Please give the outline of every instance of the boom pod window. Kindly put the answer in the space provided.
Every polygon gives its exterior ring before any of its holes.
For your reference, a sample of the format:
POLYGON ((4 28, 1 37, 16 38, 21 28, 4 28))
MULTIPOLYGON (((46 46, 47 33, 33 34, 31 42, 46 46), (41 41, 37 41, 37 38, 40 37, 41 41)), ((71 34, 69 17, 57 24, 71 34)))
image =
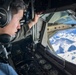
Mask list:
POLYGON ((59 31, 51 37, 49 38, 50 44, 50 46, 51 44, 53 48, 57 55, 70 62, 74 64, 76 64, 76 28, 72 28, 72 29, 63 30, 59 31))

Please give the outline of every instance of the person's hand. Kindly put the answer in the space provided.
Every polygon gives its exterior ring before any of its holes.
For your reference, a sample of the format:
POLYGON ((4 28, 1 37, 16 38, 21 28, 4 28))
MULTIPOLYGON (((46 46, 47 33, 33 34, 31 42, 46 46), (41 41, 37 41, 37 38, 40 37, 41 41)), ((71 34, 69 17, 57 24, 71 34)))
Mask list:
POLYGON ((30 28, 38 22, 40 15, 40 13, 36 13, 38 14, 35 14, 35 16, 33 20, 28 24, 29 28, 30 28))
POLYGON ((33 20, 32 21, 34 25, 37 23, 40 16, 40 14, 35 14, 35 16, 33 20))

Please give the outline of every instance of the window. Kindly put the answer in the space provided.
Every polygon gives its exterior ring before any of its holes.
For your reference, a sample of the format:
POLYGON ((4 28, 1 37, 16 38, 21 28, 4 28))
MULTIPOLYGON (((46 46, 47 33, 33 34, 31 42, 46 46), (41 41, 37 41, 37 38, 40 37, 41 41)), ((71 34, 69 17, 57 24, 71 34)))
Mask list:
POLYGON ((63 11, 52 13, 43 14, 42 17, 48 24, 52 24, 46 27, 48 27, 47 30, 48 36, 47 34, 48 38, 47 40, 49 40, 50 44, 49 45, 51 46, 49 46, 53 51, 54 49, 54 51, 57 55, 70 62, 74 64, 76 64, 76 27, 75 29, 76 26, 73 28, 73 26, 71 30, 71 28, 69 29, 66 28, 67 25, 68 27, 75 25, 76 25, 76 19, 75 14, 74 12, 70 10, 65 10, 67 11, 63 11), (65 30, 61 30, 62 29, 67 29, 65 30), (65 26, 61 25, 64 24, 65 26), (60 31, 59 29, 60 28, 60 31))
POLYGON ((51 44, 53 48, 57 55, 58 55, 64 59, 72 63, 76 64, 76 28, 72 28, 74 29, 70 29, 59 31, 54 35, 53 36, 49 38, 50 44, 50 46, 51 44))

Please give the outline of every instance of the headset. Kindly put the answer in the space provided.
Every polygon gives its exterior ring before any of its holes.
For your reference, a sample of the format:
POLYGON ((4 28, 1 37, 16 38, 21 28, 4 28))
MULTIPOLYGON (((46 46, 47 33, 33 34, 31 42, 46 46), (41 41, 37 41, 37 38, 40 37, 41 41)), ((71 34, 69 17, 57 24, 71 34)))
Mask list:
POLYGON ((11 20, 12 19, 12 15, 10 7, 10 5, 12 1, 13 0, 5 0, 3 5, 1 6, 0 4, 0 27, 2 27, 2 28, 6 26, 11 20))

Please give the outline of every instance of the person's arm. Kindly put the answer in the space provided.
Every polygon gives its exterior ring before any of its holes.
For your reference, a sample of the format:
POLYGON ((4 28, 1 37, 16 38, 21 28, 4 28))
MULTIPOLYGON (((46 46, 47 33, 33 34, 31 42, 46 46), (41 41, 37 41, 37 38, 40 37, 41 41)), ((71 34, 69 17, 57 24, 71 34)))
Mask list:
POLYGON ((12 42, 16 42, 25 38, 28 30, 29 30, 29 28, 28 24, 26 24, 21 27, 21 28, 12 39, 12 42))
POLYGON ((33 20, 27 24, 22 26, 18 33, 17 33, 15 37, 12 41, 13 42, 15 42, 25 38, 28 30, 32 28, 34 24, 35 25, 37 23, 40 16, 40 15, 35 14, 35 16, 33 20))
POLYGON ((17 73, 13 68, 13 67, 8 64, 2 63, 0 63, 0 75, 19 75, 17 73))
POLYGON ((35 16, 33 20, 28 24, 29 28, 33 28, 31 27, 37 23, 40 16, 41 15, 35 14, 35 16))

